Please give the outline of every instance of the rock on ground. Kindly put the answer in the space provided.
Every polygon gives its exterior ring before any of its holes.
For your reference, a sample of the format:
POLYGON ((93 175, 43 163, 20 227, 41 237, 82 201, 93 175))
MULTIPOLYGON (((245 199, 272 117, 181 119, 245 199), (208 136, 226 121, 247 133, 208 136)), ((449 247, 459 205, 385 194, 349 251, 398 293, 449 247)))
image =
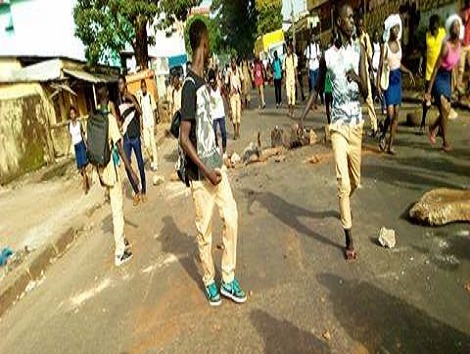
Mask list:
POLYGON ((439 188, 426 193, 411 209, 409 213, 411 219, 415 220, 422 223, 432 225, 442 225, 454 222, 470 222, 470 190, 458 190, 443 188, 439 188))

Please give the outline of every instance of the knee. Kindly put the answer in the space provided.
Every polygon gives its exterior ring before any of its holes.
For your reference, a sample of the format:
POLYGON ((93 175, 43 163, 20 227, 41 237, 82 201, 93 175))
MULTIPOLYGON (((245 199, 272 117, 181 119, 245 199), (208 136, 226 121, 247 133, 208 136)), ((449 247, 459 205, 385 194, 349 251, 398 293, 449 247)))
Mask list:
POLYGON ((351 185, 348 179, 338 178, 338 196, 341 198, 350 196, 352 190, 351 185))
POLYGON ((223 214, 224 221, 226 225, 227 228, 236 228, 238 223, 238 215, 237 204, 234 200, 233 202, 227 204, 224 208, 223 214))

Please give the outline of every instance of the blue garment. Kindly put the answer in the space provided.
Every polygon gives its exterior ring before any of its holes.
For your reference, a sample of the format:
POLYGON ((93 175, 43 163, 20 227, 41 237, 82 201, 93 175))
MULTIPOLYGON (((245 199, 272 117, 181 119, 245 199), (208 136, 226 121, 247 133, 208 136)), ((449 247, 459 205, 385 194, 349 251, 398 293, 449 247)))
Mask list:
MULTIPOLYGON (((134 138, 130 138, 126 135, 124 138, 124 150, 127 158, 131 164, 131 158, 132 150, 134 151, 136 158, 140 174, 141 190, 142 194, 146 194, 146 179, 144 167, 144 163, 142 154, 142 150, 140 137, 134 138)), ((130 181, 135 194, 139 194, 139 187, 133 180, 127 168, 126 171, 129 181, 130 181)))
POLYGON ((282 79, 282 68, 281 61, 278 57, 277 59, 275 59, 273 63, 273 67, 274 73, 273 78, 277 80, 280 79, 282 79))
POLYGON ((86 146, 83 140, 82 141, 74 145, 75 155, 77 167, 79 169, 81 169, 87 166, 88 162, 86 154, 86 146))
POLYGON ((310 89, 312 92, 315 88, 316 83, 318 75, 319 70, 309 70, 309 83, 310 89))
POLYGON ((432 95, 435 101, 439 106, 440 102, 440 97, 443 96, 450 100, 452 95, 451 84, 452 76, 452 72, 446 70, 442 68, 439 68, 435 80, 432 90, 432 95))
POLYGON ((225 117, 221 117, 223 118, 214 119, 213 122, 213 127, 215 135, 217 147, 218 145, 218 144, 217 126, 221 127, 220 128, 222 139, 222 145, 223 151, 225 154, 227 143, 227 135, 226 130, 225 117))
POLYGON ((390 72, 389 81, 389 85, 388 89, 384 93, 385 99, 387 107, 397 105, 401 105, 402 101, 402 75, 400 69, 397 69, 390 72))

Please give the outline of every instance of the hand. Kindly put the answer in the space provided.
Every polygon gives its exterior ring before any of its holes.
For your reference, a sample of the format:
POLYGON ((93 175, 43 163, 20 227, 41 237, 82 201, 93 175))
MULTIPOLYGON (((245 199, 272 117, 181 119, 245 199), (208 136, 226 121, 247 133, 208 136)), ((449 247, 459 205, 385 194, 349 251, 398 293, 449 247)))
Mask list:
POLYGON ((222 178, 222 176, 220 170, 210 170, 207 176, 206 176, 212 184, 212 185, 216 186, 221 182, 222 178))
POLYGON ((346 74, 348 82, 354 82, 358 83, 360 82, 360 78, 359 77, 352 68, 346 74))
POLYGON ((377 91, 379 96, 382 101, 383 99, 383 94, 382 90, 380 86, 380 83, 377 87, 377 91))
POLYGON ((408 74, 409 74, 412 85, 415 86, 415 80, 413 75, 411 71, 410 70, 408 74))
POLYGON ((424 97, 425 101, 427 102, 431 102, 431 94, 427 92, 424 97))
POLYGON ((422 76, 423 72, 422 69, 422 65, 420 65, 418 69, 418 75, 421 76, 422 76))

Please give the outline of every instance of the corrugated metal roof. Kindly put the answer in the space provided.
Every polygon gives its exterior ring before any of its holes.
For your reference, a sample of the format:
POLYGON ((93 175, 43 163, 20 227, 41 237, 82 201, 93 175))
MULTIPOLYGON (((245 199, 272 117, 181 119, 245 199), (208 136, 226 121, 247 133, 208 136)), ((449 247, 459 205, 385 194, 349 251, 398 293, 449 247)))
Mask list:
POLYGON ((90 73, 80 70, 68 69, 64 68, 63 71, 66 74, 80 80, 92 83, 110 83, 117 82, 117 77, 115 76, 103 75, 105 74, 90 73))

